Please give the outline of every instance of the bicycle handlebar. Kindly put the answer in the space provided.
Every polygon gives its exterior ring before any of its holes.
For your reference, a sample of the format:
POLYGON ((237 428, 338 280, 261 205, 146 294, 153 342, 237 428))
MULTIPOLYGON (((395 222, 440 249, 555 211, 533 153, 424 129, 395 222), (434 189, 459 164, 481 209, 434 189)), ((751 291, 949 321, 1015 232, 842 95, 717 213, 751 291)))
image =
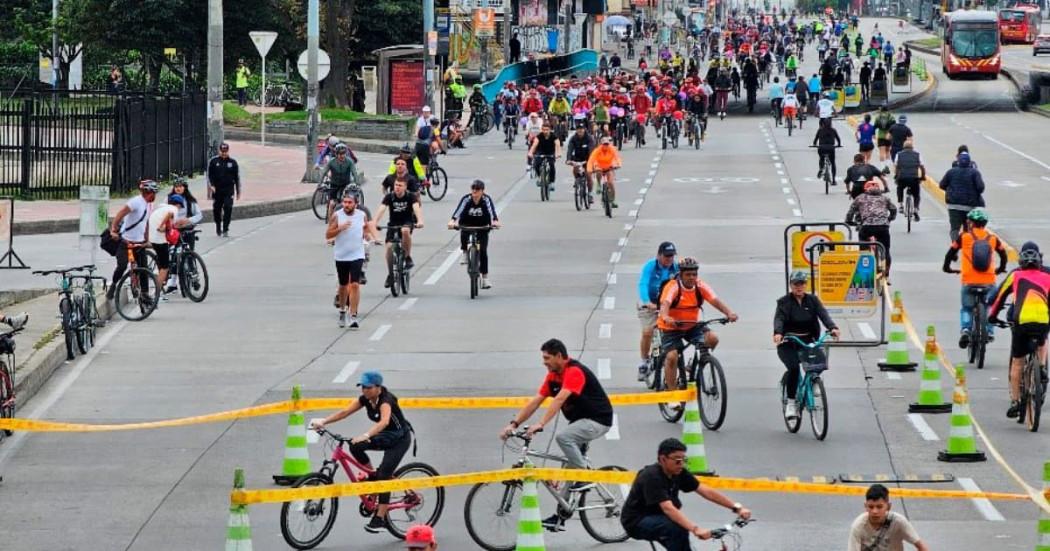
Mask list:
POLYGON ((676 320, 674 325, 696 325, 701 327, 705 327, 712 324, 719 324, 724 325, 732 322, 727 318, 717 318, 710 320, 693 322, 691 321, 684 321, 676 320))
MULTIPOLYGON (((810 145, 807 147, 811 148, 828 147, 825 145, 810 145)), ((844 146, 840 145, 835 145, 834 148, 841 148, 844 146)))
POLYGON ((785 335, 779 346, 789 342, 789 340, 807 348, 816 348, 824 345, 828 338, 832 337, 831 332, 825 332, 822 336, 812 343, 806 343, 795 335, 785 335))
POLYGON ((83 265, 78 267, 63 268, 51 270, 35 270, 31 272, 36 275, 66 274, 73 272, 89 270, 92 271, 95 269, 95 265, 83 265))
POLYGON ((492 225, 478 226, 461 226, 457 224, 457 225, 448 229, 455 231, 464 231, 471 232, 491 230, 497 230, 500 228, 492 225))
POLYGON ((744 527, 753 522, 758 520, 754 518, 745 519, 741 517, 739 517, 731 523, 723 527, 710 530, 712 540, 720 540, 734 532, 739 532, 744 527))

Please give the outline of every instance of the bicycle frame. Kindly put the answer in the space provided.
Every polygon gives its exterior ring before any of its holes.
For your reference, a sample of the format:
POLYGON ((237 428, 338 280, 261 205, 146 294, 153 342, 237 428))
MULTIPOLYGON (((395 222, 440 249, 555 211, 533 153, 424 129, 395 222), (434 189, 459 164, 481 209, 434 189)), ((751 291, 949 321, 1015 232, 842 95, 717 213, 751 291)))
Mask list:
MULTIPOLYGON (((519 459, 513 464, 512 468, 521 468, 532 464, 527 458, 535 458, 545 461, 556 461, 563 469, 569 463, 565 457, 543 452, 536 451, 530 448, 531 440, 523 438, 518 434, 523 434, 528 427, 523 425, 513 437, 523 440, 523 446, 519 454, 519 459)), ((571 501, 561 496, 561 488, 551 481, 542 480, 541 483, 558 503, 559 509, 570 510, 574 512, 593 509, 605 509, 605 505, 586 506, 582 508, 577 506, 578 492, 571 494, 571 501)), ((585 456, 589 468, 591 466, 589 458, 585 456)), ((501 504, 502 511, 509 504, 501 504)), ((511 497, 506 491, 503 498, 511 497)))
MULTIPOLYGON (((331 457, 324 461, 319 471, 333 481, 337 464, 342 469, 352 483, 360 482, 365 479, 367 475, 373 475, 376 471, 368 468, 355 459, 344 447, 346 440, 332 436, 329 432, 329 437, 335 443, 331 457)), ((375 511, 379 506, 378 494, 364 494, 359 496, 364 508, 370 513, 375 511)), ((414 507, 416 503, 404 501, 390 501, 388 510, 408 509, 414 507)))

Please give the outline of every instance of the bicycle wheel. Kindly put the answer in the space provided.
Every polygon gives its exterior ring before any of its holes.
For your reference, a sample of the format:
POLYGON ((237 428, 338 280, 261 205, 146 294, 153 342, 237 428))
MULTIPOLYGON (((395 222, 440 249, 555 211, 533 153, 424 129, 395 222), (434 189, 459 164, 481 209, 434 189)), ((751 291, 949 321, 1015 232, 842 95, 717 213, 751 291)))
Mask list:
POLYGON ((160 287, 156 274, 142 267, 137 267, 132 270, 127 271, 118 282, 114 295, 114 302, 118 313, 125 319, 129 321, 141 321, 150 316, 156 308, 160 292, 160 287))
POLYGON ((437 166, 431 174, 430 185, 427 189, 428 196, 434 201, 439 201, 446 195, 448 188, 448 178, 445 170, 437 166))
POLYGON ((314 214, 319 220, 326 221, 325 215, 327 210, 328 198, 328 191, 318 186, 313 193, 311 200, 311 207, 314 214))
POLYGON ((201 302, 206 298, 209 288, 209 279, 207 270, 202 257, 195 252, 186 250, 180 256, 178 274, 180 291, 182 295, 197 303, 201 302))
POLYGON ((84 313, 83 298, 78 296, 73 300, 73 326, 75 333, 77 348, 80 354, 86 354, 90 348, 87 335, 87 322, 84 313))
MULTIPOLYGON (((403 540, 407 531, 413 525, 422 523, 431 526, 435 526, 443 510, 445 495, 445 487, 438 487, 419 490, 410 489, 391 493, 387 527, 388 531, 395 537, 403 540)), ((439 474, 434 468, 424 463, 416 462, 403 465, 393 473, 393 479, 400 480, 438 476, 439 474)))
POLYGON ((905 202, 905 214, 907 222, 907 233, 911 233, 913 213, 913 199, 910 193, 906 193, 905 202))
POLYGON ((141 266, 149 270, 152 273, 157 274, 158 272, 156 256, 156 252, 151 248, 143 248, 143 254, 145 259, 145 263, 141 266))
MULTIPOLYGON (((628 536, 620 521, 621 510, 630 489, 630 485, 613 485, 596 483, 594 487, 583 491, 580 496, 577 508, 580 514, 581 523, 589 535, 599 542, 604 543, 616 543, 626 541, 628 536)), ((612 465, 600 467, 599 471, 627 471, 623 467, 612 465)))
POLYGON ((977 315, 974 320, 975 327, 977 328, 977 334, 975 356, 975 360, 978 369, 983 369, 985 362, 987 347, 988 330, 987 323, 987 310, 981 304, 977 308, 977 315))
POLYGON ((602 195, 602 200, 604 212, 607 218, 611 218, 612 212, 612 203, 611 198, 608 191, 607 185, 603 182, 601 183, 602 195))
POLYGON ((697 374, 697 399, 700 410, 701 419, 705 427, 710 430, 718 430, 724 422, 727 408, 727 387, 723 369, 719 361, 715 357, 708 355, 706 363, 694 366, 693 373, 697 374))
POLYGON ((586 203, 587 200, 586 195, 586 186, 580 182, 579 178, 577 178, 575 184, 574 202, 576 210, 581 211, 586 203))
POLYGON ((1026 368, 1024 372, 1024 380, 1023 385, 1026 387, 1023 393, 1027 395, 1027 399, 1024 404, 1025 423, 1030 432, 1038 432, 1041 410, 1045 396, 1045 386, 1042 382, 1041 368, 1034 359, 1026 368))
POLYGON ((694 122, 692 130, 693 136, 693 141, 694 149, 698 150, 700 148, 700 144, 702 136, 702 130, 700 130, 700 125, 694 122))
MULTIPOLYGON (((312 549, 321 543, 331 531, 338 512, 339 498, 333 497, 319 500, 294 500, 282 504, 280 518, 281 533, 287 544, 296 549, 303 550, 312 549)), ((293 487, 332 485, 332 480, 321 473, 310 473, 296 481, 293 487)))
MULTIPOLYGON (((4 361, 0 360, 0 418, 13 418, 15 411, 15 401, 13 371, 4 361)), ((9 436, 14 432, 6 429, 0 432, 0 440, 2 440, 2 436, 9 436)))
POLYGON ((470 245, 467 250, 468 259, 467 259, 470 293, 470 298, 474 299, 478 294, 480 272, 479 261, 479 253, 476 247, 470 245))
POLYGON ((541 170, 539 180, 540 184, 541 202, 545 202, 550 200, 550 182, 548 170, 545 168, 541 170))
POLYGON ((787 126, 789 138, 792 135, 793 131, 793 119, 789 116, 787 119, 787 126))
POLYGON ((75 328, 73 325, 73 306, 68 298, 63 297, 60 301, 59 307, 61 315, 61 327, 64 335, 65 347, 67 356, 67 360, 73 360, 75 357, 74 347, 75 335, 75 328))
POLYGON ((468 533, 474 542, 487 551, 514 551, 516 543, 522 486, 520 481, 506 481, 497 483, 482 483, 474 485, 469 491, 464 504, 464 519, 468 533))
POLYGON ((402 294, 406 295, 409 293, 411 274, 411 270, 405 269, 401 271, 399 281, 396 283, 399 283, 401 288, 402 294))
POLYGON ((782 403, 782 414, 787 430, 791 433, 796 433, 799 431, 801 424, 801 415, 796 416, 794 419, 789 419, 786 415, 786 407, 788 400, 786 381, 787 377, 786 372, 782 377, 780 387, 781 387, 782 403))
POLYGON ((816 439, 823 441, 827 435, 829 415, 828 404, 825 388, 820 377, 811 377, 811 391, 807 406, 810 418, 812 431, 816 439))
MULTIPOLYGON (((681 419, 684 414, 684 402, 679 402, 676 407, 670 403, 659 403, 658 407, 663 418, 670 423, 676 423, 681 419)), ((682 358, 679 354, 678 374, 677 381, 677 390, 682 390, 686 388, 686 383, 684 375, 684 368, 682 364, 682 358)), ((667 390, 665 381, 661 379, 659 385, 660 390, 667 390)))
POLYGON ((85 327, 85 336, 87 343, 89 349, 93 347, 95 342, 97 326, 99 319, 95 297, 88 293, 84 298, 83 320, 85 327))

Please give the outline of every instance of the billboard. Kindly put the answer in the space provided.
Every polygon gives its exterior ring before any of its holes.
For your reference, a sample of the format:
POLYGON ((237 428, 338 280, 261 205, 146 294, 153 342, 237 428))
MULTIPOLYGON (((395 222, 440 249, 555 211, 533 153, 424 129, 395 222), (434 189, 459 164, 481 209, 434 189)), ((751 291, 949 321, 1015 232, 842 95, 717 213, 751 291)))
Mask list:
POLYGON ((389 95, 389 104, 391 113, 404 114, 414 114, 419 112, 425 101, 425 83, 423 62, 419 60, 415 61, 403 60, 392 60, 390 64, 389 95))

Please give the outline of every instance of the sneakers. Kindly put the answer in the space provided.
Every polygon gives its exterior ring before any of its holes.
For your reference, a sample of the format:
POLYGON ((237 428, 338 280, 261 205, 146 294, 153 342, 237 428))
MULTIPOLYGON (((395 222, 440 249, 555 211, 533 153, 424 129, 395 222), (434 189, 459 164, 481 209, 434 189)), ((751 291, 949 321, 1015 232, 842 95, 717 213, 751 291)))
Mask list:
POLYGON ((614 201, 612 201, 611 204, 611 208, 618 208, 618 204, 614 201))
POLYGON ((339 314, 338 320, 338 324, 339 328, 344 328, 346 327, 347 315, 346 311, 341 310, 339 314))
POLYGON ((649 361, 645 360, 639 364, 638 369, 638 373, 637 380, 640 382, 645 382, 649 369, 649 361))
POLYGON ((387 529, 387 524, 386 519, 382 518, 377 515, 374 515, 369 522, 369 523, 364 526, 365 531, 374 534, 378 533, 387 529))
POLYGON ((355 330, 359 328, 359 322, 357 317, 355 313, 350 315, 349 325, 350 329, 355 330))
POLYGON ((367 277, 365 273, 363 271, 362 273, 360 283, 360 285, 366 285, 367 283, 367 277))
POLYGON ((986 338, 986 343, 988 344, 993 343, 995 339, 994 335, 989 333, 986 338))
POLYGON ((487 276, 482 276, 481 279, 481 289, 489 289, 491 288, 491 284, 487 276))
POLYGON ((410 270, 415 267, 414 266, 414 262, 411 257, 406 257, 405 260, 405 268, 406 270, 410 270))
POLYGON ((29 318, 28 313, 24 312, 13 316, 6 317, 3 321, 7 324, 14 330, 18 330, 24 327, 29 318))
POLYGON ((1009 408, 1006 413, 1007 418, 1014 419, 1019 418, 1020 410, 1020 402, 1015 400, 1010 402, 1011 403, 1009 408))
POLYGON ((175 284, 169 284, 164 290, 165 295, 166 294, 170 294, 175 292, 178 291, 178 286, 175 284))
POLYGON ((392 275, 388 275, 385 281, 384 287, 386 288, 390 288, 393 282, 393 278, 392 275))
POLYGON ((823 177, 823 170, 818 169, 817 176, 815 177, 819 179, 823 177))
POLYGON ((797 404, 795 400, 788 400, 788 401, 785 407, 785 417, 790 420, 794 420, 799 418, 799 414, 797 404))
POLYGON ((230 237, 229 236, 228 230, 224 230, 222 233, 222 237, 226 238, 230 237))
POLYGON ((554 514, 541 521, 541 525, 547 530, 553 532, 558 532, 565 531, 565 520, 558 514, 554 514))
POLYGON ((959 345, 960 349, 964 349, 968 348, 970 341, 970 333, 968 329, 963 329, 960 334, 959 339, 959 345))

